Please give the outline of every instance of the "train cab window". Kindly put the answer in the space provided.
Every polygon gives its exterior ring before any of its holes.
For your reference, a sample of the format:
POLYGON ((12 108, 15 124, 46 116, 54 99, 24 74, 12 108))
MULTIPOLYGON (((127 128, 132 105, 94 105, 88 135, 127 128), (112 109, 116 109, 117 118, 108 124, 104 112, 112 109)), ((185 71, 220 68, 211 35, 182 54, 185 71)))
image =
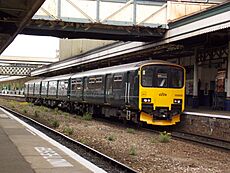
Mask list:
POLYGON ((183 86, 183 71, 179 69, 175 68, 176 69, 171 69, 171 73, 172 79, 171 77, 170 87, 175 88, 182 88, 183 86))
POLYGON ((159 69, 157 72, 156 77, 157 75, 157 81, 156 79, 157 83, 157 87, 167 87, 168 82, 168 78, 167 69, 159 69))
POLYGON ((145 67, 142 71, 142 85, 145 87, 152 87, 153 85, 153 72, 151 68, 145 67))
POLYGON ((142 74, 141 78, 141 82, 143 87, 148 87, 167 88, 182 88, 183 86, 184 77, 183 73, 183 69, 179 67, 172 66, 166 65, 149 65, 142 67, 141 75, 142 74))

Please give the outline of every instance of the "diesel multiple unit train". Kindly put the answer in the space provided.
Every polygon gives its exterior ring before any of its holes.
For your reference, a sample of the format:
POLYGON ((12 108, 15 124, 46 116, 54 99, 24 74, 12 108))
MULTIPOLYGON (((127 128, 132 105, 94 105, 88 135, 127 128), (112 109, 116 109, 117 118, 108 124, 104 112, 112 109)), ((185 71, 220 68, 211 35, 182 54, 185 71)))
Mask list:
POLYGON ((168 125, 173 125, 180 121, 180 114, 184 111, 185 93, 185 69, 181 66, 164 61, 150 60, 148 61, 144 61, 93 70, 72 74, 32 80, 25 83, 25 94, 27 101, 52 107, 60 107, 67 110, 78 113, 90 112, 95 115, 100 115, 117 117, 126 120, 131 120, 138 123, 145 122, 148 124, 165 126, 168 125))

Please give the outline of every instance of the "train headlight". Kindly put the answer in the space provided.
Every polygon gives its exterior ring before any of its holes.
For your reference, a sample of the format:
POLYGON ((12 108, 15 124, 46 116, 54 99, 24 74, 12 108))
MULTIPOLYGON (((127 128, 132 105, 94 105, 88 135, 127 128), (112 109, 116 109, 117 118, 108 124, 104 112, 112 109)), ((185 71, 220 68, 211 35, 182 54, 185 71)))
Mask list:
POLYGON ((182 99, 174 99, 174 103, 177 104, 182 104, 182 99))
POLYGON ((147 103, 151 103, 151 98, 142 98, 142 102, 147 103))

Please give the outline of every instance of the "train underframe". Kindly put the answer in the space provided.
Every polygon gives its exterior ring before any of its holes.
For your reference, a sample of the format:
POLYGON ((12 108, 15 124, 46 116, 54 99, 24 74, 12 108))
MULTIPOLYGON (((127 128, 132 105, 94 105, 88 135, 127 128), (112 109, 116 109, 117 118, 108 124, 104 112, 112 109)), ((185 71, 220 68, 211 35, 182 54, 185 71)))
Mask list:
POLYGON ((137 110, 130 110, 130 109, 126 107, 122 108, 112 107, 109 105, 100 105, 85 103, 72 101, 60 100, 49 99, 39 98, 27 98, 26 101, 31 102, 37 105, 42 105, 53 108, 57 107, 62 110, 65 111, 72 113, 76 113, 78 115, 82 115, 86 112, 98 117, 102 116, 107 117, 115 117, 119 119, 126 121, 124 122, 131 121, 138 124, 147 123, 145 124, 156 125, 165 126, 174 125, 178 122, 180 122, 180 113, 170 116, 170 118, 165 118, 165 119, 159 116, 141 111, 137 110))

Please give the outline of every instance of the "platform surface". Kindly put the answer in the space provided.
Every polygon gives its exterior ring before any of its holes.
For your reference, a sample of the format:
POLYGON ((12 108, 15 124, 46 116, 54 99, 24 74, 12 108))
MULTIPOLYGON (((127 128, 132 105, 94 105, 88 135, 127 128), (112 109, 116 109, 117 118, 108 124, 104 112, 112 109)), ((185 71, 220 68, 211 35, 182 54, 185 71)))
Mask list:
POLYGON ((9 114, 7 114, 0 109, 0 169, 0 173, 83 173, 102 172, 106 172, 101 169, 97 167, 96 168, 82 158, 81 157, 79 162, 76 158, 81 156, 76 157, 73 153, 69 155, 63 148, 65 146, 59 147, 60 143, 56 146, 51 143, 52 139, 48 138, 48 141, 42 137, 32 129, 22 124, 16 119, 9 114), (87 163, 83 166, 82 162, 87 163))

